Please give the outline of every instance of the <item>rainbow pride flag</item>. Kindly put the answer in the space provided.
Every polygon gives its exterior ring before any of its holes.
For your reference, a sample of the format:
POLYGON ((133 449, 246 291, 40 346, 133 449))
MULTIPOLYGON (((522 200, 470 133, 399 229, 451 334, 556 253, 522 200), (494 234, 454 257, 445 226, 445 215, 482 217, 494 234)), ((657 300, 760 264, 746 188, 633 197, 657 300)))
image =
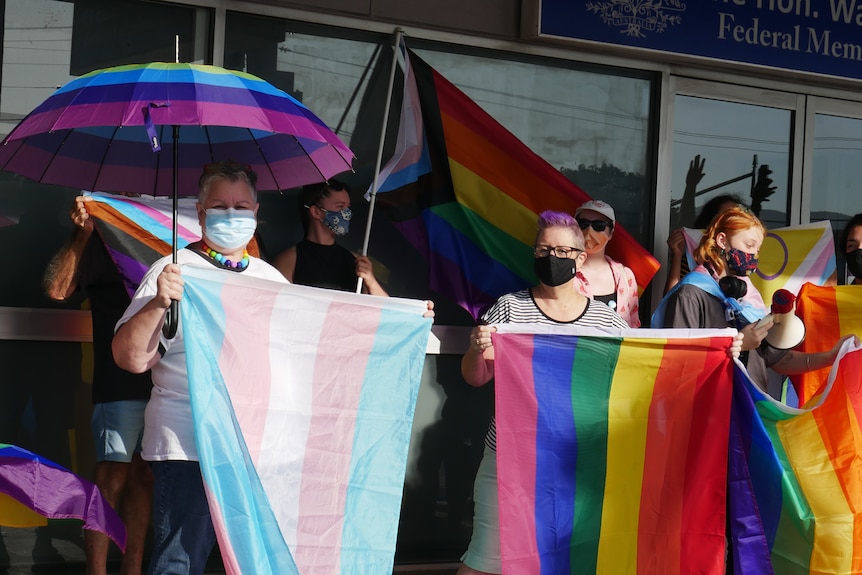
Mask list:
POLYGON ((862 349, 846 342, 818 399, 804 409, 789 408, 762 392, 737 365, 734 378, 733 427, 730 444, 730 491, 731 529, 736 573, 774 573, 778 575, 854 575, 862 573, 862 418, 862 349))
MULTIPOLYGON (((381 172, 393 175, 378 184, 379 193, 377 201, 409 241, 429 259, 429 286, 452 299, 475 316, 501 295, 535 284, 532 247, 535 237, 538 214, 545 210, 572 212, 590 197, 560 172, 538 156, 464 94, 409 49, 409 65, 398 137, 402 153, 396 153, 381 172), (414 159, 413 170, 405 157, 414 159), (394 189, 393 180, 402 187, 394 189), (402 177, 413 172, 414 178, 402 177)), ((616 227, 613 241, 609 245, 607 253, 633 270, 640 289, 644 290, 659 267, 659 262, 620 225, 616 227)))
POLYGON ((503 572, 557 575, 565 573, 721 573, 724 567, 727 460, 732 386, 731 361, 726 352, 733 330, 626 330, 608 333, 597 330, 507 324, 494 336, 498 466, 503 572))
MULTIPOLYGON (((131 298, 151 263, 172 252, 172 199, 168 197, 158 197, 148 196, 128 197, 97 192, 91 194, 95 201, 87 203, 88 214, 93 218, 98 232, 120 274, 131 298)), ((195 206, 197 198, 180 198, 179 203, 178 236, 177 243, 179 249, 200 239, 201 231, 195 206)))
MULTIPOLYGON (((758 270, 751 276, 751 281, 758 290, 768 307, 775 290, 786 289, 797 295, 803 285, 808 282, 821 286, 834 277, 836 270, 836 262, 832 230, 829 220, 768 230, 759 254, 758 270)), ((693 253, 703 234, 702 230, 685 228, 686 255, 691 270, 696 266, 693 257, 693 253)))
POLYGON ((277 283, 209 269, 189 268, 183 270, 185 282, 181 323, 187 355, 191 403, 202 472, 226 574, 378 575, 392 572, 408 445, 431 321, 423 317, 425 302, 371 296, 277 283))
MULTIPOLYGON (((854 334, 862 337, 862 290, 857 286, 832 286, 826 287, 806 283, 798 293, 796 312, 806 326, 806 337, 798 349, 805 352, 817 352, 831 349, 842 336, 854 334)), ((826 385, 830 370, 826 368, 792 377, 801 405, 805 405, 822 392, 826 385)))
POLYGON ((122 521, 94 484, 63 467, 43 457, 22 448, 0 442, 0 525, 12 527, 30 527, 47 525, 47 519, 80 519, 85 529, 98 531, 110 537, 121 549, 125 550, 126 530, 122 521))

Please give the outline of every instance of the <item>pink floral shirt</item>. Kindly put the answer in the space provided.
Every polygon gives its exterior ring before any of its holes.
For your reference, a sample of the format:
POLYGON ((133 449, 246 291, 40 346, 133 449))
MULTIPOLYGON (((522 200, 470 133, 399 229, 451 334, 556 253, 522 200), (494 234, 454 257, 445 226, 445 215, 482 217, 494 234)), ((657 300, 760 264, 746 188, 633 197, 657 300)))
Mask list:
MULTIPOLYGON (((604 256, 610 266, 616 289, 616 312, 631 328, 638 328, 641 324, 639 317, 639 309, 638 286, 633 273, 631 269, 607 256, 604 256)), ((593 295, 588 279, 579 270, 576 275, 575 286, 579 293, 592 299, 593 295)))

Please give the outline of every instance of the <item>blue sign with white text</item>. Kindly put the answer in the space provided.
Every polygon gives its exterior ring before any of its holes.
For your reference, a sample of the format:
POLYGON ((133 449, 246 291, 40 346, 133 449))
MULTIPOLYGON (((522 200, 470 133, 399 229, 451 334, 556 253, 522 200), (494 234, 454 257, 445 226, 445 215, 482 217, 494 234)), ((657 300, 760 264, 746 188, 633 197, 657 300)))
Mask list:
POLYGON ((666 0, 540 0, 539 34, 565 38, 580 39, 753 64, 853 78, 862 78, 862 0, 666 0))

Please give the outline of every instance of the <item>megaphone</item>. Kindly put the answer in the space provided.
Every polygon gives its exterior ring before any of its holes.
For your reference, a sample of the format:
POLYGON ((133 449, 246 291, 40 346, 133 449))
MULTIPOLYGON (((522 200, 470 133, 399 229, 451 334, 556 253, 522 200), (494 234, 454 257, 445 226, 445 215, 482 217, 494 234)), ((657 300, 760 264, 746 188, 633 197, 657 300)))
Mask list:
POLYGON ((769 330, 765 339, 770 346, 780 350, 786 350, 796 347, 804 340, 806 332, 804 324, 800 318, 795 314, 795 294, 785 289, 780 289, 773 293, 771 311, 773 318, 773 325, 769 330))

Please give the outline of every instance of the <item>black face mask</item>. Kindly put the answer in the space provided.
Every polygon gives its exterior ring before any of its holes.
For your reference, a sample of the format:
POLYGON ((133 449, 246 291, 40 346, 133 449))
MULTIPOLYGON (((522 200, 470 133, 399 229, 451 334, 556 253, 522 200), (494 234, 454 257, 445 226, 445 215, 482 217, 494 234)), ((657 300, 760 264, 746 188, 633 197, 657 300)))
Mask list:
POLYGON ((563 284, 569 281, 575 276, 576 270, 576 265, 575 260, 567 258, 561 258, 551 255, 534 259, 534 270, 541 283, 551 287, 555 287, 563 284))
POLYGON ((855 278, 862 279, 862 249, 858 249, 854 251, 845 254, 845 258, 848 270, 855 278))

